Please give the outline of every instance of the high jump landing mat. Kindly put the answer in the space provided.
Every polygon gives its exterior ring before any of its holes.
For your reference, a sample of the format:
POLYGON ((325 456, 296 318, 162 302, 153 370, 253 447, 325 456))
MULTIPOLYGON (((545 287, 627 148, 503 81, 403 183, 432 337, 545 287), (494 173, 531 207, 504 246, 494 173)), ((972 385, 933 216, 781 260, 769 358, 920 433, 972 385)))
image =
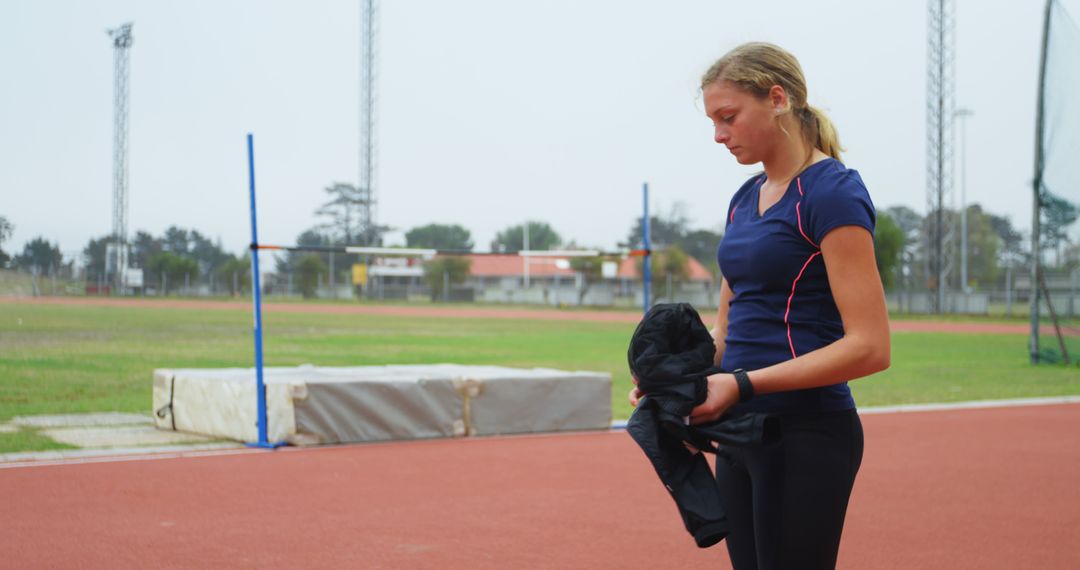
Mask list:
MULTIPOLYGON (((611 377, 607 373, 445 364, 348 367, 321 367, 309 365, 264 368, 268 439, 298 444, 322 444, 607 429, 611 426, 611 377)), ((255 368, 225 368, 221 369, 157 369, 153 376, 153 409, 156 427, 250 442, 258 441, 255 368)))

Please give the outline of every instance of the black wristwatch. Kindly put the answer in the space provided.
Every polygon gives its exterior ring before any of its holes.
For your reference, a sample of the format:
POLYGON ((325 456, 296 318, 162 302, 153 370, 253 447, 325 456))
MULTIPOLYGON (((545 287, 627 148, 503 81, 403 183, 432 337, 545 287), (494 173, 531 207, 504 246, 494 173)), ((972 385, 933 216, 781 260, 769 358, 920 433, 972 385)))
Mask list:
POLYGON ((754 391, 753 386, 746 371, 740 368, 733 371, 732 374, 733 374, 739 389, 739 403, 746 402, 752 399, 754 395, 754 391))

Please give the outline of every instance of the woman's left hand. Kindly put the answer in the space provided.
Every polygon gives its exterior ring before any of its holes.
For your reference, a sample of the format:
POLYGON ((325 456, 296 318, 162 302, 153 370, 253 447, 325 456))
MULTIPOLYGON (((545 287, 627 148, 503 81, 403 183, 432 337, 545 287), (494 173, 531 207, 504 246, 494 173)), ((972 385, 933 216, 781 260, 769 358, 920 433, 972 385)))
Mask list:
POLYGON ((707 396, 704 402, 692 410, 690 420, 691 425, 707 423, 717 420, 732 406, 739 402, 739 390, 733 374, 719 373, 707 377, 707 396))

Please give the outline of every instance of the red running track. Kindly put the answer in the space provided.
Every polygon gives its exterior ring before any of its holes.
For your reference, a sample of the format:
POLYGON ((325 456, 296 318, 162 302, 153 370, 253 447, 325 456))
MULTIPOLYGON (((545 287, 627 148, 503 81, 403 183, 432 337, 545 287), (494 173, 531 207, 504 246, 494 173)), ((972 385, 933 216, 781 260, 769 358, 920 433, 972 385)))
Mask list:
MULTIPOLYGON (((624 431, 580 434, 392 443, 163 459, 0 468, 0 534, 5 568, 498 568, 727 568, 723 546, 699 551, 682 528, 676 510, 643 456, 624 431)), ((1080 568, 1080 404, 1009 408, 865 415, 866 454, 854 493, 840 556, 840 568, 877 569, 945 568, 952 569, 1080 568)))

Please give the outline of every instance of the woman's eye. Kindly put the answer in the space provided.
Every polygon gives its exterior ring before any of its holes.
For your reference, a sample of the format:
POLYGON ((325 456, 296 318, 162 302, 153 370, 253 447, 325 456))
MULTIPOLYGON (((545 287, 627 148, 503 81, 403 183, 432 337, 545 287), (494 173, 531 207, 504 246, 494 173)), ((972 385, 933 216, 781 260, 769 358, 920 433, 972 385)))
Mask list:
POLYGON ((729 116, 725 116, 721 117, 721 121, 728 124, 732 123, 735 116, 733 115, 727 115, 729 116))

